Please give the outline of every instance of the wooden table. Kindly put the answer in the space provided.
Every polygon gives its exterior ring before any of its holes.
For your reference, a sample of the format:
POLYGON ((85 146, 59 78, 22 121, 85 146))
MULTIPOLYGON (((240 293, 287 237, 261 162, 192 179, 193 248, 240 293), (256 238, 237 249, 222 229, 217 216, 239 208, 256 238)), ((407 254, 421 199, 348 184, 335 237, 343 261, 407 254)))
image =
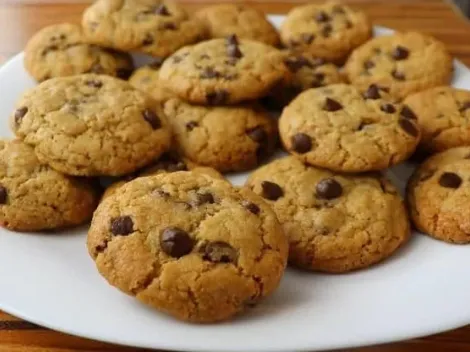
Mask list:
MULTIPOLYGON (((375 23, 402 30, 413 29, 429 33, 444 41, 452 53, 466 64, 470 66, 470 25, 451 3, 441 0, 344 0, 352 5, 366 11, 375 23)), ((82 3, 68 4, 18 4, 19 0, 0 0, 0 63, 16 53, 22 50, 27 40, 35 31, 44 26, 61 21, 79 22, 81 12, 86 5, 82 3)), ((58 352, 81 351, 95 352, 110 351, 116 352, 133 351, 145 351, 132 348, 124 348, 74 337, 49 330, 0 312, 0 352, 58 352)), ((431 337, 383 346, 358 349, 354 352, 408 352, 415 351, 438 352, 470 352, 470 325, 468 327, 431 337)), ((305 2, 300 0, 286 1, 254 0, 237 2, 248 3, 267 12, 283 14, 298 3, 305 2)), ((190 10, 217 1, 185 0, 185 4, 190 10)), ((221 0, 229 2, 234 0, 221 0)))

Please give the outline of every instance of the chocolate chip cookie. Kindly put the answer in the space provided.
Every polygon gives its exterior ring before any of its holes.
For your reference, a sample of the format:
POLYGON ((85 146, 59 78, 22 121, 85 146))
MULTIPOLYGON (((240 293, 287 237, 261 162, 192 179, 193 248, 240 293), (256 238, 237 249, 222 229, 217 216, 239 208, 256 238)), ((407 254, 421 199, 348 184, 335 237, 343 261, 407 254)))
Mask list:
POLYGON ((415 32, 407 32, 386 36, 378 37, 371 40, 355 50, 348 60, 345 66, 345 72, 351 83, 364 91, 371 84, 376 84, 389 89, 392 96, 397 99, 402 99, 413 93, 434 87, 449 84, 452 78, 453 69, 452 58, 443 44, 434 38, 415 32))
POLYGON ((35 231, 56 229, 78 225, 87 221, 91 218, 97 204, 98 195, 88 182, 63 175, 38 160, 32 148, 18 140, 9 141, 0 139, 0 225, 11 230, 20 231, 35 231))
POLYGON ((392 184, 379 174, 345 175, 305 165, 296 157, 284 157, 262 167, 249 176, 246 185, 263 198, 271 205, 283 227, 290 244, 289 262, 296 266, 310 270, 340 273, 367 267, 388 257, 408 240, 410 232, 409 223, 403 201, 392 184))
POLYGON ((308 90, 299 95, 290 105, 285 108, 279 122, 279 128, 282 141, 288 152, 292 153, 308 164, 337 171, 350 172, 360 172, 385 169, 406 159, 413 153, 420 139, 420 132, 415 115, 410 108, 402 104, 392 102, 388 97, 387 90, 375 85, 371 85, 364 94, 354 87, 346 84, 337 84, 322 88, 308 90))
POLYGON ((462 244, 470 243, 470 214, 468 205, 470 197, 470 147, 460 147, 446 150, 429 158, 417 169, 409 181, 407 191, 407 197, 412 219, 417 229, 433 237, 446 242, 462 244))
POLYGON ((130 55, 88 44, 79 26, 67 23, 47 26, 35 34, 29 41, 25 49, 24 64, 27 71, 39 82, 55 77, 68 76, 84 73, 91 73, 104 74, 124 79, 128 78, 133 69, 133 63, 130 55))
POLYGON ((140 90, 145 92, 158 102, 163 102, 168 99, 174 96, 163 84, 159 78, 159 73, 163 60, 159 59, 148 65, 143 66, 134 71, 134 72, 129 79, 129 83, 140 90))
POLYGON ((273 46, 277 46, 280 41, 279 34, 273 25, 268 21, 263 13, 251 7, 240 5, 228 4, 219 4, 206 7, 200 10, 196 13, 196 17, 200 19, 205 25, 208 31, 210 38, 223 38, 233 34, 237 35, 241 39, 248 39, 258 41, 273 46))
POLYGON ((154 160, 169 148, 171 135, 165 119, 156 102, 144 93, 132 87, 129 83, 109 76, 90 74, 77 75, 79 76, 54 78, 44 82, 28 91, 24 95, 17 103, 16 108, 11 117, 11 126, 16 135, 33 147, 40 161, 48 164, 55 169, 66 174, 80 176, 118 176, 132 172, 154 160))
POLYGON ((340 62, 344 60, 352 50, 365 42, 371 37, 372 29, 370 22, 363 12, 357 11, 336 2, 328 2, 324 4, 310 4, 296 7, 290 11, 282 25, 281 30, 281 38, 284 45, 294 50, 301 52, 309 52, 314 55, 328 60, 340 62))
POLYGON ((82 25, 89 42, 103 46, 125 51, 137 51, 161 58, 167 57, 181 47, 202 40, 206 36, 204 26, 201 22, 189 16, 183 8, 169 0, 98 0, 85 10, 82 20, 82 25))
POLYGON ((276 121, 270 117, 266 111, 257 105, 205 107, 205 106, 191 105, 179 99, 170 99, 164 105, 164 112, 172 128, 177 150, 183 156, 202 166, 209 166, 221 172, 249 170, 273 153, 277 138, 276 121))
POLYGON ((470 92, 466 90, 445 86, 441 86, 411 95, 404 101, 416 114, 422 133, 420 148, 424 151, 430 153, 439 152, 454 147, 470 145, 470 92))
POLYGON ((90 255, 95 261, 99 271, 109 283, 142 302, 184 321, 209 323, 228 319, 269 295, 276 289, 286 266, 288 250, 287 240, 271 208, 259 197, 249 190, 234 188, 226 182, 188 172, 176 172, 156 176, 139 178, 123 186, 118 194, 105 199, 95 212, 88 235, 87 243, 90 255))
POLYGON ((253 100, 268 94, 271 88, 286 77, 288 72, 283 60, 282 54, 279 50, 262 43, 246 40, 240 40, 235 36, 231 36, 226 39, 214 39, 181 49, 164 62, 160 72, 160 78, 167 87, 176 95, 190 102, 198 104, 217 105, 232 104, 247 100, 253 100))

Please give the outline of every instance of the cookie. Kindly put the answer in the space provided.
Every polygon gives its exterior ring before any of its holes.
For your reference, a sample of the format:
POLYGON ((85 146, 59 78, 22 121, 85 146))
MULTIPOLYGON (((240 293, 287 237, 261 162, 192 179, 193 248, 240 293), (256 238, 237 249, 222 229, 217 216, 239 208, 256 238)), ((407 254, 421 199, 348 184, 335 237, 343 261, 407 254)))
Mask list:
POLYGON ((91 73, 104 74, 118 77, 123 79, 127 79, 132 71, 133 67, 133 63, 130 55, 88 44, 79 26, 72 24, 64 23, 46 27, 35 34, 29 41, 25 49, 24 64, 27 71, 39 82, 55 77, 70 76, 85 73, 91 73))
POLYGON ((211 107, 192 105, 178 99, 170 99, 164 105, 164 112, 173 130, 173 136, 179 154, 202 166, 209 166, 221 172, 249 170, 274 152, 277 136, 276 121, 270 117, 264 109, 255 105, 225 106, 211 107))
POLYGON ((269 295, 276 289, 283 274, 287 260, 288 243, 274 213, 262 199, 249 190, 234 188, 226 182, 188 172, 178 172, 137 179, 123 186, 119 193, 104 200, 95 212, 88 235, 87 245, 101 275, 112 285, 142 302, 185 321, 209 323, 228 319, 269 295))
POLYGON ((157 60, 152 63, 136 69, 129 79, 129 83, 136 88, 149 94, 152 98, 158 102, 163 102, 170 98, 174 96, 162 83, 159 78, 159 71, 163 60, 157 60))
POLYGON ((344 70, 350 82, 363 91, 373 83, 389 89, 392 96, 397 99, 403 99, 413 93, 442 85, 448 85, 452 78, 453 69, 452 58, 443 44, 434 38, 415 32, 407 32, 386 36, 376 37, 355 50, 347 61, 344 70))
POLYGON ((337 66, 332 63, 320 58, 318 58, 308 53, 298 53, 290 51, 286 51, 284 61, 290 72, 291 73, 285 81, 276 86, 268 96, 263 98, 263 102, 268 108, 281 109, 287 105, 299 94, 303 91, 312 88, 316 88, 338 83, 342 83, 344 80, 337 66))
POLYGON ((200 21, 190 17, 183 8, 169 0, 98 0, 85 10, 82 20, 83 30, 89 42, 123 51, 133 51, 145 53, 160 58, 165 58, 183 46, 202 40, 206 36, 204 26, 200 21))
POLYGON ((428 153, 433 153, 443 151, 455 147, 470 145, 470 91, 455 88, 446 86, 442 86, 414 94, 405 99, 404 103, 408 105, 416 114, 422 135, 419 148, 428 153))
POLYGON ((196 17, 200 19, 205 25, 208 31, 210 38, 223 38, 235 34, 241 39, 246 39, 258 41, 270 45, 275 46, 279 45, 280 41, 279 35, 276 29, 266 18, 263 12, 257 10, 251 7, 226 3, 228 4, 219 4, 206 7, 200 10, 196 13, 196 17))
POLYGON ((300 52, 308 52, 314 55, 331 61, 340 62, 344 60, 352 50, 367 41, 372 36, 372 27, 367 17, 363 12, 354 10, 344 5, 334 2, 328 2, 324 4, 309 4, 293 8, 288 14, 281 28, 281 37, 283 44, 287 47, 300 52))
POLYGON ((285 108, 279 122, 279 128, 282 141, 288 152, 295 155, 308 164, 337 171, 348 172, 360 172, 386 169, 407 159, 414 151, 420 139, 420 131, 415 119, 415 114, 407 107, 399 103, 392 103, 387 97, 387 92, 374 85, 370 86, 366 93, 362 94, 354 87, 346 84, 339 84, 321 88, 308 90, 299 95, 290 105, 285 108))
POLYGON ((460 147, 446 150, 427 159, 415 172, 408 182, 407 195, 409 207, 414 224, 418 230, 440 240, 452 243, 465 244, 470 242, 469 202, 470 198, 470 187, 468 183, 470 178, 470 147, 460 147))
POLYGON ((91 218, 97 204, 98 194, 87 181, 81 180, 61 174, 38 160, 32 148, 18 140, 9 141, 0 139, 0 225, 8 229, 18 231, 34 231, 49 230, 75 226, 86 222, 91 218))
POLYGON ((104 75, 85 74, 76 76, 55 78, 44 82, 25 93, 17 103, 16 108, 11 118, 11 126, 16 135, 33 147, 40 161, 48 164, 55 169, 66 174, 80 176, 118 176, 132 172, 154 160, 169 148, 171 136, 165 118, 154 100, 124 81, 104 75))
POLYGON ((410 227, 403 201, 392 184, 379 174, 349 175, 341 174, 305 165, 295 157, 291 156, 276 160, 260 168, 250 175, 246 185, 267 201, 275 212, 289 241, 289 262, 295 266, 309 270, 337 273, 368 267, 389 257, 410 237, 410 227))
POLYGON ((212 105, 232 104, 247 100, 253 100, 268 94, 271 88, 286 77, 288 72, 283 60, 282 52, 265 44, 248 40, 238 40, 236 36, 231 36, 226 39, 214 39, 181 49, 164 62, 160 72, 160 78, 167 87, 177 96, 192 103, 212 105))

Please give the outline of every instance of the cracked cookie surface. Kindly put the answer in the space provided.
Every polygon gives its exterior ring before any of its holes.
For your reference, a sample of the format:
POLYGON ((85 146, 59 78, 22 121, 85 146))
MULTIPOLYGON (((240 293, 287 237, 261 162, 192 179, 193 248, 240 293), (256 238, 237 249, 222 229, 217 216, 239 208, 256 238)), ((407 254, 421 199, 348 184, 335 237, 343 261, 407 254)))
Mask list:
POLYGON ((164 60, 157 60, 152 63, 148 65, 141 67, 134 71, 129 79, 129 83, 136 88, 149 94, 152 98, 158 102, 163 102, 175 96, 173 95, 170 90, 166 88, 159 78, 160 68, 164 60))
POLYGON ((96 211, 88 234, 87 245, 91 256, 95 261, 99 271, 109 283, 142 302, 185 321, 208 323, 228 319, 273 292, 278 285, 286 266, 288 247, 287 241, 274 213, 262 199, 249 190, 234 188, 226 182, 188 172, 178 172, 140 178, 123 186, 118 194, 107 198, 101 203, 96 211))
POLYGON ((104 175, 117 176, 132 172, 152 161, 168 149, 170 142, 170 132, 167 127, 167 123, 157 103, 144 93, 134 88, 127 82, 112 77, 101 75, 85 74, 76 76, 56 78, 46 81, 26 92, 17 103, 17 107, 11 117, 11 126, 16 135, 26 143, 33 146, 39 159, 57 170, 66 174, 81 176, 100 176, 104 175))
POLYGON ((82 20, 82 26, 88 41, 102 46, 124 51, 136 51, 144 53, 160 58, 165 58, 183 46, 202 40, 206 36, 203 24, 199 21, 189 16, 184 9, 172 1, 164 0, 98 0, 85 10, 82 20))
POLYGON ((287 47, 300 52, 309 52, 317 56, 328 60, 342 62, 352 50, 362 44, 370 38, 372 34, 372 27, 366 15, 362 12, 353 10, 347 6, 334 2, 328 2, 324 4, 310 4, 296 7, 289 12, 281 28, 281 37, 283 44, 287 47))
POLYGON ((214 39, 191 46, 183 48, 175 53, 164 62, 160 72, 160 78, 164 83, 174 94, 183 99, 196 104, 219 105, 232 104, 247 100, 254 100, 267 94, 274 85, 287 76, 288 72, 283 60, 282 52, 265 44, 248 40, 240 40, 235 36, 231 36, 225 39, 214 39))
POLYGON ((203 8, 196 13, 196 17, 200 19, 205 25, 208 30, 210 38, 222 38, 233 34, 237 35, 240 39, 248 39, 258 41, 273 46, 277 46, 280 41, 279 35, 276 29, 266 18, 263 12, 247 6, 231 4, 218 4, 203 8))
POLYGON ((452 78, 453 70, 452 58, 448 52, 444 44, 432 37, 415 32, 405 32, 392 35, 377 37, 369 41, 354 51, 349 58, 344 68, 345 73, 350 82, 362 90, 366 90, 370 84, 376 84, 389 89, 392 97, 400 100, 413 93, 434 87, 449 84, 452 78))
POLYGON ((256 105, 220 106, 206 106, 191 105, 179 99, 170 99, 164 105, 164 112, 172 128, 173 134, 179 153, 199 165, 212 167, 220 172, 239 171, 251 169, 271 154, 274 150, 277 139, 277 130, 276 121, 268 115, 267 111, 256 105))
POLYGON ((417 125, 415 114, 405 105, 398 103, 394 103, 389 99, 386 91, 372 84, 363 95, 353 86, 341 84, 308 90, 302 93, 290 104, 285 108, 279 122, 279 128, 282 141, 287 150, 309 164, 337 171, 350 172, 359 172, 385 169, 406 159, 413 153, 420 139, 420 131, 417 125))
POLYGON ((0 139, 0 225, 11 230, 22 231, 35 231, 56 229, 78 225, 88 221, 92 216, 98 200, 98 194, 87 181, 63 175, 38 160, 32 148, 18 140, 8 141, 0 139))
POLYGON ((470 243, 470 214, 468 204, 470 197, 470 147, 461 147, 447 150, 431 157, 419 166, 409 181, 407 191, 407 197, 412 219, 417 229, 433 237, 447 242, 463 244, 470 243))
POLYGON ((245 185, 264 198, 271 205, 283 227, 289 242, 289 262, 296 266, 310 270, 338 273, 367 267, 388 257, 407 241, 410 233, 408 217, 401 198, 392 184, 379 174, 347 175, 307 166, 295 157, 290 156, 273 161, 254 172, 245 185))
POLYGON ((405 99, 404 103, 410 107, 416 114, 422 133, 421 143, 419 147, 424 151, 432 153, 443 151, 449 148, 470 145, 470 91, 444 86, 435 88, 414 94, 405 99))
POLYGON ((46 27, 37 32, 28 42, 25 50, 24 65, 28 72, 39 82, 55 77, 70 76, 83 73, 89 73, 104 74, 124 79, 128 78, 133 68, 133 63, 129 54, 115 51, 88 44, 79 26, 72 24, 65 23, 46 27))

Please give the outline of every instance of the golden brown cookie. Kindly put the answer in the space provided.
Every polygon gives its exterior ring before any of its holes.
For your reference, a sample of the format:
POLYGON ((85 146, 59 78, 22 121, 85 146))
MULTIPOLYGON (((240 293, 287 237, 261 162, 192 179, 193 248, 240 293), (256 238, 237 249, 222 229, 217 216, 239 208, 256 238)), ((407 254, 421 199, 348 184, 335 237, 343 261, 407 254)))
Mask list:
POLYGON ((102 276, 112 285, 152 307, 185 321, 209 323, 228 319, 272 293, 278 286, 287 262, 288 244, 275 215, 269 206, 259 197, 249 190, 234 188, 227 183, 208 176, 185 172, 177 172, 136 179, 122 187, 119 194, 106 198, 96 210, 88 235, 87 243, 89 252, 102 276))
POLYGON ((310 270, 338 273, 364 268, 388 258, 409 238, 410 231, 408 218, 401 198, 392 184, 379 174, 351 175, 338 174, 333 172, 304 165, 301 161, 294 157, 287 157, 273 161, 251 174, 246 185, 263 198, 271 205, 283 227, 290 244, 289 262, 296 266, 310 270))

